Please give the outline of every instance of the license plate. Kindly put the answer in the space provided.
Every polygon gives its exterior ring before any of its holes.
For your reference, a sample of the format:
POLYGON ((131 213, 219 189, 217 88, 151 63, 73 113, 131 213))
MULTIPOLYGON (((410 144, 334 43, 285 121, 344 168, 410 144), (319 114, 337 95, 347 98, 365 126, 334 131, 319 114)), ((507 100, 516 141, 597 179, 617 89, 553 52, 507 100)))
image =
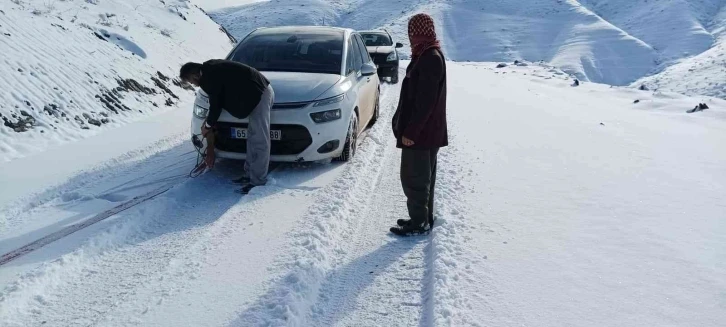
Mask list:
MULTIPOLYGON (((248 130, 245 128, 231 128, 231 138, 234 139, 247 139, 248 137, 248 130)), ((270 136, 271 140, 281 140, 282 136, 281 135, 281 130, 271 130, 270 132, 270 136)))

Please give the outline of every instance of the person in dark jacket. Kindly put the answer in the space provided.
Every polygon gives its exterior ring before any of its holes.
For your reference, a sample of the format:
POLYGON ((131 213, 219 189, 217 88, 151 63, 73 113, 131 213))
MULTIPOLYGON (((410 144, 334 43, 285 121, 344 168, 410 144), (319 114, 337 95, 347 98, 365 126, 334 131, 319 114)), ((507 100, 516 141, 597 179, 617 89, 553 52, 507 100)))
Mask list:
POLYGON ((410 219, 399 219, 396 227, 391 227, 391 232, 398 235, 414 235, 427 232, 434 224, 434 194, 437 165, 437 155, 440 148, 448 145, 446 114, 447 89, 445 60, 436 33, 433 19, 425 14, 417 14, 410 19, 408 28, 412 51, 412 60, 407 69, 406 76, 402 84, 398 107, 393 119, 393 131, 397 141, 397 147, 402 148, 401 169, 401 180, 403 189, 407 199, 407 205, 410 219))
MULTIPOLYGON (((247 194, 254 186, 266 185, 270 156, 270 111, 274 101, 274 91, 267 78, 254 68, 237 62, 225 60, 210 60, 202 64, 190 62, 182 66, 180 73, 180 79, 199 87, 206 92, 209 97, 209 112, 201 131, 202 135, 208 137, 210 131, 214 131, 223 109, 236 118, 243 119, 248 118, 248 131, 246 159, 244 168, 246 173, 240 180, 244 185, 240 193, 247 194)), ((210 149, 207 156, 213 156, 206 162, 213 163, 214 150, 210 149)))

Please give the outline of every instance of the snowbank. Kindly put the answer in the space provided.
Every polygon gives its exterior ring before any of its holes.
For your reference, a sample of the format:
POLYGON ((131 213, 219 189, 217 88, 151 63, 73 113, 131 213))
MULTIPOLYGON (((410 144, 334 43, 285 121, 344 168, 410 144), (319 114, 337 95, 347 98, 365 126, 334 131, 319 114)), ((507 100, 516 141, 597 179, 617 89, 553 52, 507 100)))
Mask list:
POLYGON ((720 302, 726 286, 722 277, 726 272, 722 258, 726 245, 722 220, 726 213, 721 194, 726 190, 726 152, 720 150, 726 140, 726 101, 710 98, 691 98, 671 93, 649 92, 589 83, 576 87, 535 67, 493 70, 494 64, 449 65, 451 148, 444 151, 440 171, 444 179, 454 181, 454 190, 442 189, 444 222, 434 240, 440 244, 436 272, 439 325, 460 326, 720 326, 726 317, 720 302), (713 109, 694 114, 684 112, 703 100, 713 109))
POLYGON ((0 67, 0 121, 0 162, 22 157, 67 142, 96 135, 101 131, 119 126, 144 117, 177 108, 178 103, 191 99, 193 92, 182 88, 175 78, 180 64, 187 61, 222 57, 231 46, 229 39, 205 13, 188 0, 177 0, 164 2, 139 0, 65 1, 17 0, 0 3, 0 47, 3 53, 3 63, 0 67))

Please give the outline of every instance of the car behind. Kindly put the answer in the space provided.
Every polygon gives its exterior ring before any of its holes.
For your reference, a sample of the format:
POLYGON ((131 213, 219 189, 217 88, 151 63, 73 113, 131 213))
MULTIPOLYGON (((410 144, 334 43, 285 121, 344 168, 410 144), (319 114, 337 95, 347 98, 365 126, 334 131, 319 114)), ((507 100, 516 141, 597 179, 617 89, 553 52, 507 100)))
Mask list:
POLYGON ((366 45, 367 49, 374 61, 377 67, 379 77, 386 78, 390 78, 391 83, 396 84, 399 80, 399 57, 397 49, 403 47, 403 44, 399 43, 393 43, 391 35, 386 31, 361 31, 360 33, 366 45))

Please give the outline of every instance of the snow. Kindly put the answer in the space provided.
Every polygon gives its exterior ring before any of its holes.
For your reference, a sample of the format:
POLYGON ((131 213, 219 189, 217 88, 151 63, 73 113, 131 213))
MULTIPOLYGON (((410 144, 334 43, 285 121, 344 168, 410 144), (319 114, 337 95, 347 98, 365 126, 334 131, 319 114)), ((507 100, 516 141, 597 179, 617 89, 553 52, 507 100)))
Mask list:
MULTIPOLYGON (((181 165, 193 163, 196 158, 192 147, 188 145, 188 134, 184 129, 188 128, 190 109, 168 112, 137 123, 101 133, 101 137, 84 139, 74 143, 62 145, 54 149, 12 161, 3 165, 4 172, 0 176, 0 185, 13 185, 13 188, 0 188, 0 248, 7 249, 22 246, 25 238, 17 238, 15 243, 9 243, 3 238, 34 232, 27 237, 56 232, 63 227, 82 220, 92 213, 108 209, 160 185, 137 175, 129 176, 123 173, 125 169, 141 161, 152 161, 155 156, 182 158, 181 165), (90 183, 99 179, 107 181, 114 178, 124 187, 94 189, 90 183), (73 210, 79 204, 87 209, 73 210), (54 162, 53 169, 47 168, 49 162, 54 162), (89 148, 94 155, 89 157, 89 148), (24 215, 29 210, 33 215, 24 215), (115 147, 107 147, 112 142, 115 147), (65 224, 56 224, 63 220, 65 224), (139 135, 132 138, 128 135, 139 135)), ((147 169, 169 169, 169 175, 161 171, 146 171, 147 176, 156 175, 159 182, 165 182, 164 177, 171 175, 184 175, 190 171, 186 166, 173 166, 162 162, 160 166, 154 166, 152 162, 147 169)))
POLYGON ((41 152, 59 145, 94 136, 100 132, 167 111, 176 109, 179 102, 192 100, 194 94, 177 86, 174 81, 181 63, 192 60, 200 61, 223 56, 231 47, 229 39, 207 15, 188 1, 151 2, 142 0, 85 2, 81 0, 63 1, 20 0, 3 2, 0 7, 0 46, 3 50, 3 63, 0 67, 0 72, 4 77, 0 82, 0 121, 0 163, 41 152))
MULTIPOLYGON (((525 3, 509 0, 487 1, 387 1, 382 0, 294 1, 215 0, 155 2, 137 0, 85 2, 80 0, 55 2, 24 0, 4 2, 0 8, 0 41, 3 45, 5 62, 0 72, 6 77, 1 87, 0 161, 7 161, 43 151, 58 145, 97 135, 100 131, 115 128, 177 107, 193 95, 169 81, 160 81, 173 95, 157 86, 158 72, 173 79, 180 63, 222 57, 230 48, 229 40, 198 6, 202 7, 239 39, 257 27, 285 25, 336 25, 362 29, 385 28, 400 42, 407 44, 406 25, 408 17, 420 11, 429 12, 435 17, 448 59, 459 61, 545 61, 582 80, 618 85, 648 85, 652 89, 725 98, 719 74, 724 72, 722 36, 724 19, 723 0, 682 0, 665 2, 536 0, 525 3), (120 83, 127 87, 113 93, 120 83)), ((408 57, 408 47, 403 47, 403 55, 408 57)))
POLYGON ((221 9, 225 8, 236 7, 253 3, 257 2, 270 1, 268 0, 200 0, 198 4, 206 11, 212 11, 221 9))
MULTIPOLYGON (((541 325, 718 326, 725 318, 719 299, 724 290, 724 263, 717 258, 725 253, 722 219, 726 213, 720 194, 724 191, 724 155, 723 112, 713 111, 705 116, 692 116, 681 110, 697 100, 675 95, 614 89, 588 83, 574 89, 565 81, 544 82, 519 68, 482 83, 473 82, 493 65, 450 66, 451 108, 464 108, 474 103, 486 104, 476 109, 451 111, 455 158, 466 158, 464 167, 453 166, 449 175, 465 174, 456 202, 467 204, 456 229, 472 248, 469 255, 448 257, 455 265, 449 273, 478 272, 476 279, 464 275, 447 288, 461 289, 479 311, 476 317, 484 325, 541 325), (480 74, 469 72, 474 67, 480 74)), ((712 100, 718 108, 724 101, 712 100)), ((459 319, 451 325, 464 324, 459 319)))
MULTIPOLYGON (((429 237, 402 239, 389 235, 386 229, 407 213, 398 178, 399 153, 388 130, 400 86, 384 85, 381 122, 365 134, 358 156, 349 164, 324 163, 282 166, 273 171, 271 184, 240 198, 229 181, 239 173, 239 163, 224 160, 215 170, 196 179, 175 179, 193 166, 189 145, 175 143, 115 166, 81 175, 36 204, 31 195, 18 219, 38 223, 38 216, 56 219, 65 211, 84 214, 55 224, 66 225, 114 205, 97 201, 125 200, 166 184, 173 188, 164 194, 0 267, 0 321, 9 326, 58 325, 352 326, 405 325, 467 326, 657 325, 718 326, 726 317, 718 302, 725 289, 723 260, 726 241, 721 222, 726 210, 719 198, 726 188, 725 155, 718 150, 726 139, 726 100, 705 98, 711 109, 694 114, 684 112, 703 98, 587 83, 571 88, 571 79, 546 65, 512 66, 496 70, 496 63, 449 63, 451 146, 441 151, 438 189, 437 226, 429 237)), ((26 243, 58 227, 52 226, 21 233, 6 230, 0 244, 26 243)))
MULTIPOLYGON (((582 80, 617 85, 639 86, 646 83, 662 90, 693 94, 702 94, 724 98, 723 85, 718 74, 723 72, 723 47, 720 41, 724 24, 724 2, 720 0, 691 0, 659 1, 597 0, 577 1, 535 0, 526 2, 507 0, 488 1, 472 0, 448 1, 423 1, 351 0, 329 1, 311 0, 301 1, 277 0, 217 9, 210 12, 214 19, 227 28, 238 40, 256 28, 264 26, 295 25, 329 25, 349 27, 360 30, 381 28, 389 31, 397 41, 408 45, 407 32, 407 19, 417 12, 427 12, 435 18, 448 59, 458 61, 498 61, 511 62, 518 60, 549 63, 582 80)), ((405 58, 410 54, 407 46, 401 51, 405 58)))
POLYGON ((642 1, 609 0, 517 1, 252 0, 164 1, 21 1, 0 3, 0 35, 5 61, 0 67, 0 113, 12 121, 32 122, 30 129, 0 126, 0 255, 98 217, 104 219, 13 260, 0 263, 0 326, 575 326, 721 326, 726 319, 723 297, 726 292, 726 231, 724 227, 726 183, 726 102, 723 98, 723 2, 706 0, 642 1), (322 162, 276 165, 268 185, 240 198, 230 180, 240 175, 241 163, 221 160, 214 170, 194 179, 186 177, 197 160, 188 132, 193 93, 173 83, 180 63, 222 57, 231 47, 229 38, 197 5, 239 38, 260 25, 341 25, 360 29, 385 28, 405 44, 407 18, 422 10, 434 15, 448 61, 450 146, 440 151, 436 202, 437 227, 427 237, 395 238, 386 231, 407 213, 399 179, 400 154, 389 129, 401 85, 382 86, 380 122, 362 136, 358 155, 348 164, 322 162), (106 109, 95 95, 123 85, 119 114, 106 109), (147 199, 121 212, 117 208, 140 198, 147 199), (709 110, 685 113, 702 102, 709 110))
POLYGON ((714 37, 709 29, 714 17, 719 11, 723 5, 723 1, 715 0, 696 0, 656 1, 635 2, 624 0, 584 0, 580 2, 594 12, 615 25, 620 27, 631 35, 647 43, 657 50, 661 61, 668 61, 683 58, 685 54, 695 55, 709 49, 714 41, 714 37))

